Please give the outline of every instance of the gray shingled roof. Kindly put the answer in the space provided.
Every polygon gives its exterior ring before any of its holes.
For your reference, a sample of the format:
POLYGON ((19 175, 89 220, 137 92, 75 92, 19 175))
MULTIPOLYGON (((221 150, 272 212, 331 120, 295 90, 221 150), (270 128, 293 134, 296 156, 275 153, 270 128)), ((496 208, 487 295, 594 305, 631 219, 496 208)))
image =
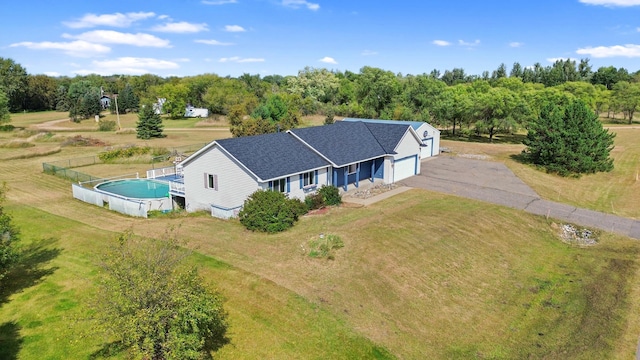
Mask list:
POLYGON ((388 154, 395 154, 395 149, 409 128, 409 124, 370 123, 364 122, 365 126, 369 129, 378 142, 388 154))
MULTIPOLYGON (((337 122, 331 125, 296 129, 292 129, 291 132, 300 138, 327 158, 337 166, 341 166, 369 159, 380 157, 389 154, 394 154, 393 150, 397 144, 401 137, 397 139, 396 143, 392 147, 390 144, 397 136, 396 131, 398 128, 389 126, 390 135, 385 135, 385 131, 381 128, 374 127, 377 135, 381 137, 382 143, 376 137, 365 123, 361 122, 337 122)), ((406 130, 409 125, 402 126, 406 130)))
POLYGON ((394 120, 374 119, 347 118, 345 118, 340 121, 352 122, 356 122, 361 121, 367 123, 375 123, 392 124, 396 124, 400 123, 404 124, 411 125, 413 129, 417 131, 421 126, 425 124, 425 122, 417 121, 394 120))
POLYGON ((296 139, 290 134, 283 132, 277 133, 220 140, 216 142, 263 181, 279 178, 289 175, 320 168, 330 165, 327 161, 296 139))

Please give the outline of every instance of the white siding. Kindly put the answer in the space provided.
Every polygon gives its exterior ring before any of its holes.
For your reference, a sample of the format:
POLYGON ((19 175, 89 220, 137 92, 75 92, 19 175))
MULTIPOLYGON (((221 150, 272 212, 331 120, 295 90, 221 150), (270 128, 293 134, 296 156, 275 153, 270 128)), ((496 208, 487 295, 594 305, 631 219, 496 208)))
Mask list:
POLYGON ((187 211, 205 210, 210 211, 212 205, 223 208, 235 208, 241 206, 249 195, 257 190, 259 186, 255 178, 239 164, 231 158, 216 145, 186 165, 184 167, 185 199, 187 211), (205 174, 217 175, 218 190, 210 189, 205 187, 205 174))
MULTIPOLYGON (((397 146, 395 150, 397 154, 393 156, 395 160, 403 159, 413 155, 417 155, 419 159, 420 157, 421 149, 419 141, 408 131, 407 131, 402 139, 397 146)), ((421 173, 420 172, 420 163, 418 160, 417 165, 417 174, 421 173)))
POLYGON ((416 130, 417 135, 424 141, 422 142, 430 146, 427 148, 423 148, 421 159, 432 156, 436 156, 439 154, 440 142, 440 131, 428 123, 425 123, 416 130), (429 134, 425 138, 425 130, 429 134))

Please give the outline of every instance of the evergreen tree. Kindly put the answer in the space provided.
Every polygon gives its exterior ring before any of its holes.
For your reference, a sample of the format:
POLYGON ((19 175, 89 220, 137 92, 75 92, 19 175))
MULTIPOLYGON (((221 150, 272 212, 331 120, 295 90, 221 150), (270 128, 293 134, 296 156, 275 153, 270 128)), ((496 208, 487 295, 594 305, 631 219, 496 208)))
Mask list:
POLYGON ((610 152, 613 148, 614 134, 603 128, 596 114, 591 110, 580 100, 575 99, 570 101, 564 108, 551 103, 546 103, 541 109, 539 118, 531 123, 524 144, 528 147, 522 152, 530 161, 545 168, 550 172, 555 172, 563 176, 604 171, 609 171, 613 169, 613 161, 610 157, 610 152))
POLYGON ((142 106, 142 107, 138 115, 139 119, 137 123, 137 138, 143 139, 160 138, 167 136, 163 134, 163 127, 162 120, 159 114, 156 113, 151 104, 146 104, 142 106))

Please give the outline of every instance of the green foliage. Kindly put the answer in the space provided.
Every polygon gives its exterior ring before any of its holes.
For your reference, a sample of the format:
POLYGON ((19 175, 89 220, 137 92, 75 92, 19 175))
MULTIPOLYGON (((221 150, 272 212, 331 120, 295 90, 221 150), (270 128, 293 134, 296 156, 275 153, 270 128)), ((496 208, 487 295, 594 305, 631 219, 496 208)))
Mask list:
POLYGON ((143 105, 138 115, 139 121, 138 119, 136 130, 137 134, 137 138, 141 139, 162 138, 167 136, 163 134, 163 127, 162 120, 159 114, 156 113, 151 104, 143 105))
POLYGON ((10 119, 9 104, 8 99, 4 91, 0 87, 0 124, 2 124, 10 122, 11 118, 10 119))
POLYGON ((252 194, 245 200, 244 205, 238 216, 241 223, 249 230, 271 233, 281 232, 293 226, 300 216, 306 213, 307 209, 304 203, 297 199, 290 199, 284 194, 279 192, 268 190, 258 190, 252 194))
POLYGON ((98 130, 101 131, 114 131, 116 128, 116 121, 110 120, 100 120, 98 124, 98 130))
POLYGON ((0 131, 6 132, 10 132, 14 130, 15 128, 14 126, 10 124, 5 124, 7 125, 0 125, 0 131))
POLYGON ((344 243, 340 237, 336 235, 326 235, 322 234, 316 239, 311 240, 309 243, 309 256, 315 258, 324 258, 328 260, 335 260, 335 250, 339 249, 344 247, 344 243))
POLYGON ((0 281, 6 273, 16 261, 18 257, 18 251, 15 244, 19 241, 19 229, 13 224, 13 220, 11 216, 5 212, 3 205, 7 188, 5 184, 0 185, 0 281))
POLYGON ((5 93, 8 100, 9 111, 14 112, 24 110, 23 107, 26 97, 26 91, 28 87, 28 75, 26 69, 12 59, 0 57, 0 87, 5 93))
POLYGON ((99 159, 104 162, 110 162, 116 159, 125 158, 129 158, 134 156, 150 154, 152 152, 152 148, 147 146, 146 147, 131 146, 127 147, 119 148, 97 154, 99 159))
POLYGON ((102 267, 102 279, 95 303, 95 310, 100 327, 109 335, 114 338, 130 351, 134 358, 147 359, 201 359, 228 341, 225 336, 227 328, 227 315, 223 308, 220 295, 207 289, 203 284, 195 268, 186 267, 185 262, 188 253, 181 249, 174 234, 169 233, 166 239, 159 241, 145 241, 134 239, 130 233, 118 235, 117 242, 103 258, 102 267))
POLYGON ((87 80, 81 80, 71 84, 67 94, 67 99, 69 107, 69 115, 75 122, 79 122, 80 119, 85 119, 99 114, 101 110, 100 96, 100 92, 99 88, 87 80))
POLYGON ((603 128, 596 115, 581 100, 572 100, 565 108, 549 103, 542 108, 539 118, 531 123, 524 144, 528 147, 522 152, 528 160, 547 169, 547 171, 554 172, 564 176, 613 170, 613 160, 609 156, 613 146, 614 134, 603 128))
POLYGON ((314 210, 318 209, 323 208, 326 204, 321 193, 316 192, 305 197, 304 203, 309 210, 314 210))
POLYGON ((342 204, 342 200, 339 189, 335 186, 331 186, 323 185, 318 190, 318 194, 321 195, 323 200, 326 205, 331 206, 342 204))
POLYGON ((326 115, 324 121, 324 125, 329 125, 334 123, 335 121, 335 112, 333 109, 329 109, 326 111, 326 115))

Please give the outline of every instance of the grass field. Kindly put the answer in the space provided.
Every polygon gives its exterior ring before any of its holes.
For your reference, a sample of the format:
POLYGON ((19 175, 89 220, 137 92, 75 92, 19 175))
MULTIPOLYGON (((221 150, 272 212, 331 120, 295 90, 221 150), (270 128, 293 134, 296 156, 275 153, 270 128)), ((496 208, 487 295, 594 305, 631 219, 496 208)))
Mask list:
MULTIPOLYGON (((210 286, 223 292, 230 318, 230 343, 215 353, 216 359, 325 359, 329 358, 476 359, 632 359, 640 330, 640 318, 635 310, 640 304, 640 242, 602 232, 598 246, 583 248, 567 245, 559 240, 557 225, 553 221, 498 206, 420 190, 412 190, 365 208, 338 207, 324 215, 306 216, 291 230, 274 236, 246 232, 238 222, 218 220, 205 214, 144 219, 131 218, 72 199, 69 182, 41 173, 41 162, 98 154, 100 147, 61 147, 58 153, 10 160, 12 156, 60 144, 34 141, 34 147, 20 149, 0 148, 1 179, 9 184, 6 207, 22 230, 25 260, 0 289, 0 358, 41 359, 104 358, 107 339, 92 331, 90 303, 98 273, 99 256, 118 232, 129 230, 144 237, 159 238, 169 226, 177 226, 181 238, 196 252, 191 259, 210 286), (308 244, 321 233, 339 235, 345 244, 332 261, 308 257, 308 244)), ((574 179, 565 179, 542 173, 509 157, 521 149, 519 145, 445 142, 454 152, 483 154, 506 164, 540 193, 558 191, 565 198, 584 202, 576 186, 598 192, 598 186, 622 180, 637 165, 639 151, 632 132, 619 134, 615 142, 626 150, 615 153, 617 172, 574 179)), ((153 146, 177 146, 209 142, 225 132, 200 130, 195 124, 193 131, 168 132, 168 138, 147 142, 153 146)), ((621 199, 633 195, 634 183, 625 183, 632 189, 619 189, 615 183, 589 198, 598 207, 598 199, 618 197, 616 210, 633 214, 634 204, 621 199)), ((136 143, 135 135, 81 131, 63 131, 60 136, 80 135, 100 139, 113 145, 136 143)), ((127 172, 145 165, 131 164, 80 168, 87 172, 127 172)), ((0 144, 14 139, 14 134, 0 133, 0 144)), ((118 352, 109 358, 125 358, 118 352)))

